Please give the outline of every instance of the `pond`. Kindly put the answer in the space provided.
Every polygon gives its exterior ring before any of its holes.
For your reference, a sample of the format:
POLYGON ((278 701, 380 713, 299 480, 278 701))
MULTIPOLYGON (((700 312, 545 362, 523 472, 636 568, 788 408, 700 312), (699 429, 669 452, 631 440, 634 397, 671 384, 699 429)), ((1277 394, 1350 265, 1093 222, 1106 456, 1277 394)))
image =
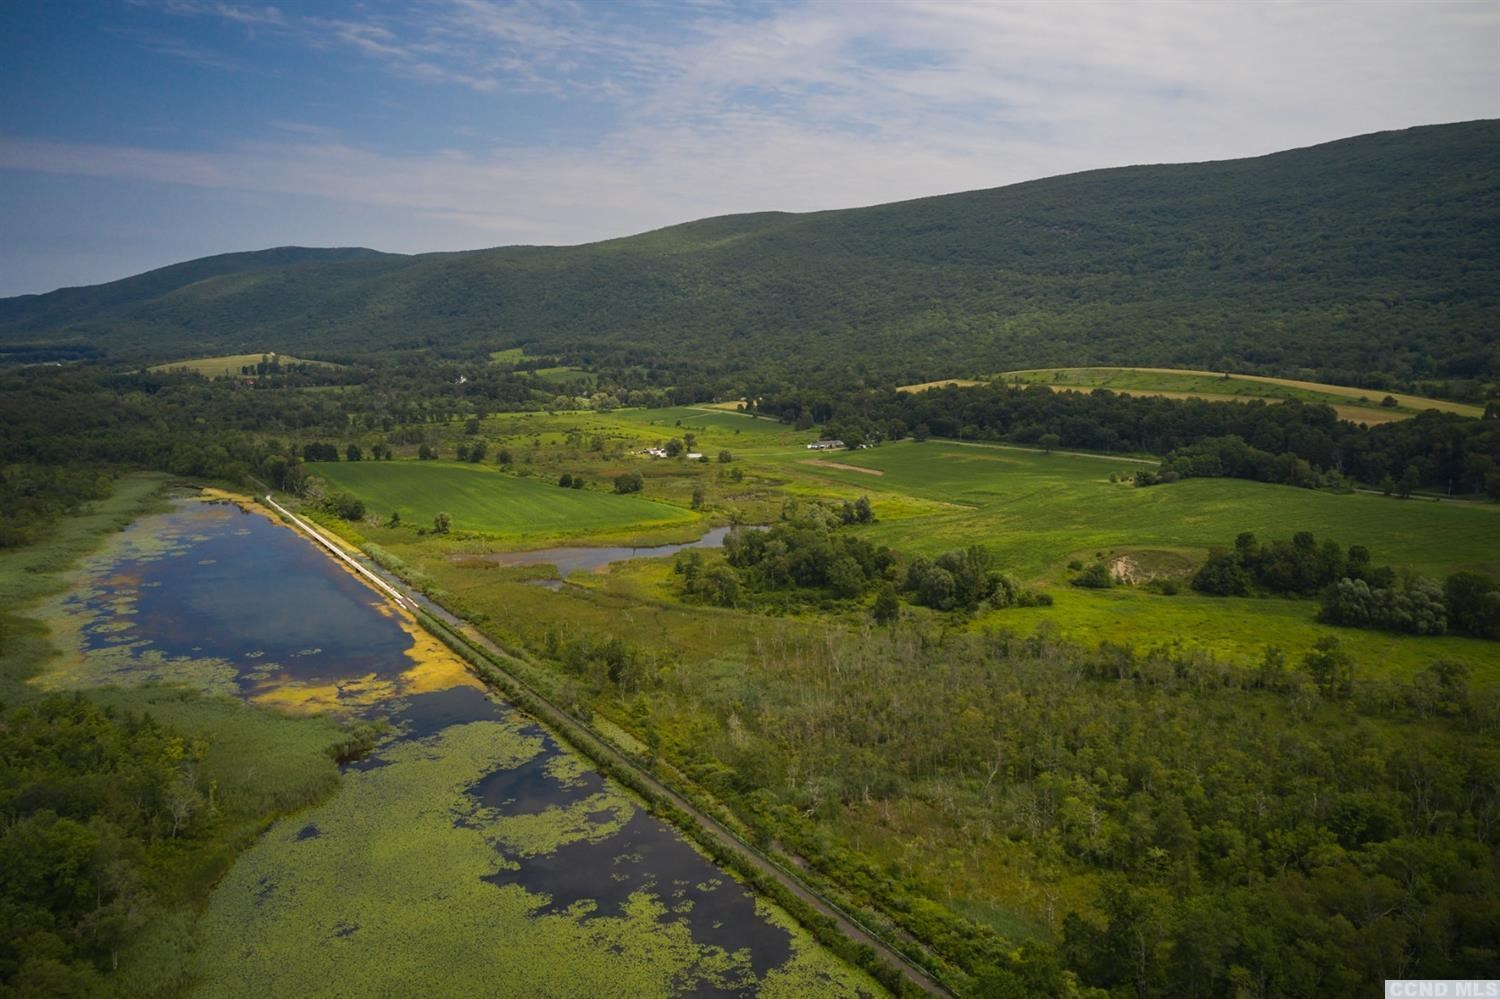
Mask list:
MULTIPOLYGON (((487 560, 505 566, 553 565, 557 568, 559 576, 566 577, 575 572, 591 571, 616 562, 637 558, 663 557, 691 548, 721 548, 731 528, 724 526, 711 529, 696 541, 685 543, 638 547, 583 546, 540 549, 525 551, 495 553, 483 556, 487 560)), ((466 559, 474 556, 459 556, 466 559)))
POLYGON ((879 987, 820 948, 780 910, 748 892, 624 790, 557 743, 547 731, 491 695, 445 648, 298 534, 254 512, 193 499, 133 524, 85 566, 71 592, 59 600, 60 638, 80 651, 45 679, 55 687, 166 680, 233 694, 254 703, 388 720, 392 731, 371 756, 347 767, 339 790, 325 803, 276 823, 231 869, 201 920, 200 994, 347 992, 351 993, 640 995, 875 994, 879 987))

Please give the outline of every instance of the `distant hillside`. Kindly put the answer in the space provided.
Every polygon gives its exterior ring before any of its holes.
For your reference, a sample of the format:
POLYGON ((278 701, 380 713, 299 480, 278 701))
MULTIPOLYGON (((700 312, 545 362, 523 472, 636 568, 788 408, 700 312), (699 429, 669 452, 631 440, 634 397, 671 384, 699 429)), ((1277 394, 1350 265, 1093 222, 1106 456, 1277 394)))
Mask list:
POLYGON ((0 343, 93 344, 113 356, 140 361, 271 348, 304 356, 350 357, 420 349, 462 357, 522 344, 533 354, 569 353, 584 359, 609 353, 712 370, 773 365, 789 369, 842 369, 908 381, 1025 367, 1130 364, 1321 375, 1321 380, 1366 384, 1371 376, 1494 377, 1500 370, 1500 121, 1483 121, 1376 134, 1247 160, 1102 170, 987 190, 853 210, 723 217, 576 248, 520 247, 399 258, 362 251, 266 251, 324 255, 275 261, 254 254, 208 258, 108 285, 0 302, 0 343))

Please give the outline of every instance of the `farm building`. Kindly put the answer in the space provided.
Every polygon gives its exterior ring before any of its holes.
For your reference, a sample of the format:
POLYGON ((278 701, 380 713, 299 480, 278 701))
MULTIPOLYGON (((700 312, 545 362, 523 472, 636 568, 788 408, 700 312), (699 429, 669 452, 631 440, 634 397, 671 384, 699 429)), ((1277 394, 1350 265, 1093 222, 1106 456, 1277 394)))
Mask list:
POLYGON ((812 450, 823 450, 842 449, 846 447, 843 441, 835 439, 824 439, 806 445, 807 449, 812 450))

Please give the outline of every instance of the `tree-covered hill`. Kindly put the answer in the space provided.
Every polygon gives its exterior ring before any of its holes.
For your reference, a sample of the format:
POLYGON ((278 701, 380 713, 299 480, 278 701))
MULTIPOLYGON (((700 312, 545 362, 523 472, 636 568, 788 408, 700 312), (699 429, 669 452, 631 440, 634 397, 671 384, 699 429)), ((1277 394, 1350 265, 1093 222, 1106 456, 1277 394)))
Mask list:
POLYGON ((399 261, 406 258, 365 248, 329 248, 280 247, 265 250, 222 254, 171 265, 102 285, 66 288, 44 295, 29 295, 0 299, 0 319, 7 327, 44 329, 90 320, 117 309, 128 309, 164 296, 192 284, 218 277, 281 269, 309 264, 380 260, 399 261))
POLYGON ((279 260, 250 253, 196 261, 107 285, 0 301, 0 344, 92 346, 121 359, 153 360, 260 349, 338 358, 421 350, 462 357, 513 345, 587 361, 607 355, 714 370, 774 366, 789 370, 835 369, 905 380, 1042 365, 1130 363, 1316 375, 1325 380, 1368 385, 1379 377, 1494 378, 1500 363, 1500 121, 1481 121, 1375 134, 1247 160, 1101 170, 987 190, 858 209, 802 214, 765 213, 708 219, 621 239, 575 247, 519 247, 395 258, 366 251, 267 251, 325 255, 279 260))

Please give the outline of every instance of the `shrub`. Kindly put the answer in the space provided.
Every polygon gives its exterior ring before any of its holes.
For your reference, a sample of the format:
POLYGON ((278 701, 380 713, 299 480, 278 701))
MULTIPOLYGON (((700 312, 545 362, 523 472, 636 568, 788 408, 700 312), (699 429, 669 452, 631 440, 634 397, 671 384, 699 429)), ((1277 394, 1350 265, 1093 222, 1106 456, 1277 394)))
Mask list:
POLYGON ((1072 585, 1087 588, 1110 588, 1115 582, 1107 564, 1101 561, 1090 564, 1079 576, 1072 580, 1072 585))
POLYGON ((1191 587, 1196 591, 1215 596, 1243 596, 1249 592, 1250 576, 1241 565, 1237 555, 1223 550, 1215 550, 1204 565, 1196 572, 1191 581, 1191 587))

